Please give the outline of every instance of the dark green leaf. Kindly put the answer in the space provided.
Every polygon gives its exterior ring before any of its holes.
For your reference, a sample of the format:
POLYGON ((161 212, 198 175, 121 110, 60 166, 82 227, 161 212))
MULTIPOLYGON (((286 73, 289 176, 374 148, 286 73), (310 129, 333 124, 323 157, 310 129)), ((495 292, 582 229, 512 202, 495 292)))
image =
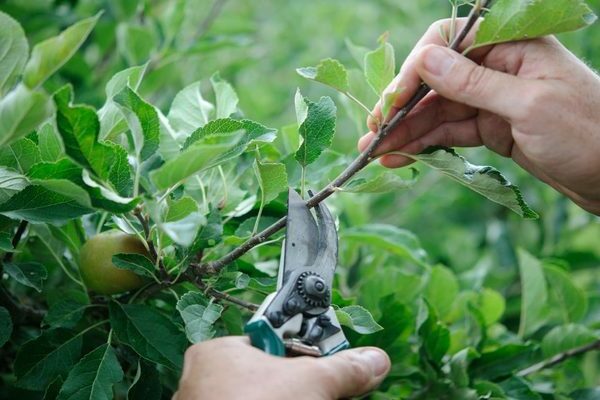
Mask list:
POLYGON ((26 174, 30 167, 41 160, 41 155, 37 145, 31 140, 27 138, 22 138, 10 145, 0 148, 0 165, 6 166, 18 171, 23 174, 26 174))
POLYGON ((421 347, 427 357, 435 364, 439 364, 441 360, 448 350, 450 345, 450 331, 439 321, 434 309, 423 299, 419 304, 419 309, 416 322, 416 330, 420 338, 421 347))
POLYGON ((513 377, 504 381, 499 384, 501 388, 502 388, 508 399, 529 400, 542 400, 542 396, 537 393, 533 391, 530 385, 524 378, 513 377))
POLYGON ((568 324, 555 327, 547 334, 543 338, 541 346, 544 357, 549 358, 563 352, 571 350, 600 340, 600 336, 584 326, 575 324, 568 324))
POLYGON ((331 87, 341 92, 345 93, 349 91, 349 86, 347 72, 344 66, 337 60, 329 58, 323 60, 315 67, 309 67, 299 68, 296 70, 298 74, 305 78, 319 82, 331 87))
POLYGON ((82 318, 86 308, 89 306, 89 299, 85 292, 70 290, 72 291, 63 291, 58 299, 52 302, 44 319, 44 324, 45 324, 53 328, 73 328, 82 318))
POLYGON ((492 6, 491 11, 487 13, 477 32, 473 47, 479 47, 493 44, 534 38, 576 30, 591 24, 596 20, 596 16, 583 0, 557 0, 535 1, 509 0, 496 0, 492 6))
POLYGON ((336 310, 336 315, 341 325, 344 325, 361 334, 369 334, 377 332, 383 329, 373 318, 370 312, 364 308, 358 305, 351 305, 336 310))
POLYGON ((14 368, 18 386, 24 388, 31 390, 43 390, 53 381, 59 376, 66 377, 71 368, 76 364, 79 359, 82 345, 82 336, 79 334, 74 335, 65 330, 48 330, 38 337, 24 344, 19 350, 14 364, 14 368))
POLYGON ((153 262, 149 259, 143 255, 139 254, 129 253, 121 253, 113 255, 112 260, 113 264, 117 267, 122 269, 129 270, 141 276, 152 278, 154 277, 155 267, 153 262))
POLYGON ((222 135, 244 130, 245 134, 239 145, 245 148, 251 141, 270 142, 274 140, 276 131, 275 129, 268 128, 256 122, 247 119, 241 120, 237 120, 229 118, 222 118, 210 122, 193 132, 191 136, 186 141, 183 148, 185 149, 194 143, 204 138, 215 134, 222 135))
POLYGON ((3 97, 16 83, 22 72, 28 57, 29 49, 28 43, 22 27, 17 21, 7 14, 0 12, 0 97, 3 97))
POLYGON ((527 204, 524 200, 519 189, 513 185, 497 170, 488 166, 478 166, 470 163, 452 149, 436 147, 431 147, 421 154, 415 155, 406 155, 427 165, 439 171, 474 191, 497 203, 509 208, 524 218, 538 218, 538 215, 527 204))
POLYGON ((133 382, 128 391, 127 396, 128 400, 161 400, 162 388, 159 373, 154 365, 142 359, 138 363, 138 368, 133 382))
POLYGON ((2 232, 1 234, 0 232, 0 251, 9 252, 14 252, 15 250, 12 244, 12 237, 10 234, 2 232))
POLYGON ((112 301, 109 305, 111 325, 119 340, 133 349, 136 353, 150 361, 165 365, 169 368, 177 371, 181 369, 183 361, 183 355, 187 342, 185 337, 173 323, 166 317, 153 308, 145 305, 129 304, 121 304, 112 301))
POLYGON ((41 160, 47 162, 54 162, 59 160, 63 156, 64 152, 59 136, 52 123, 46 123, 37 131, 38 144, 41 160))
POLYGON ((217 244, 222 241, 223 227, 219 211, 216 207, 212 207, 207 217, 207 223, 202 227, 197 236, 191 250, 196 252, 202 249, 213 247, 217 244))
POLYGON ((43 265, 36 262, 26 262, 20 263, 4 262, 4 269, 7 274, 18 282, 26 286, 33 288, 39 292, 42 290, 43 281, 47 279, 48 274, 46 269, 43 265))
POLYGON ((316 103, 304 98, 298 90, 296 97, 296 103, 304 104, 306 108, 306 115, 297 112, 299 127, 299 133, 304 140, 295 154, 296 160, 304 167, 316 161, 325 149, 329 148, 332 142, 335 131, 336 119, 336 107, 330 97, 323 97, 316 103))
POLYGON ((472 348, 466 348, 453 355, 449 363, 450 367, 450 378, 454 383, 458 387, 469 387, 470 379, 468 373, 468 367, 471 361, 479 357, 479 353, 472 348))
POLYGON ((90 33, 96 24, 101 14, 98 14, 93 17, 82 20, 71 26, 56 36, 39 43, 33 47, 30 59, 25 67, 23 78, 24 83, 31 88, 39 86, 50 76, 69 60, 83 43, 90 33))
POLYGON ((4 344, 8 342, 12 334, 13 326, 11 317, 9 313, 5 308, 0 306, 0 347, 4 346, 4 344))
POLYGON ((123 372, 112 347, 108 344, 103 344, 82 358, 73 368, 69 373, 58 395, 58 400, 109 400, 114 398, 113 389, 113 385, 121 381, 124 376, 123 372))
POLYGON ((192 343, 198 343, 212 338, 215 334, 214 324, 220 317, 224 307, 219 304, 207 302, 205 297, 201 294, 197 292, 188 292, 181 297, 177 304, 177 309, 180 313, 185 323, 185 329, 188 340, 192 343))
POLYGON ((473 361, 470 367, 470 372, 471 376, 486 379, 492 380, 509 375, 516 371, 527 367, 535 363, 536 359, 535 347, 531 344, 506 344, 492 351, 484 352, 479 359, 473 361))

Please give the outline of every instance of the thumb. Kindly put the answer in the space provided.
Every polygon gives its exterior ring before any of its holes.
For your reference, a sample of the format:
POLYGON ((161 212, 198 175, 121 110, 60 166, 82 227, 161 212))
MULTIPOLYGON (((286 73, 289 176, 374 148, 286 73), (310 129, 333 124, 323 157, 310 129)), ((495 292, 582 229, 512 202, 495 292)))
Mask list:
POLYGON ((364 347, 343 351, 330 356, 320 358, 316 361, 321 364, 322 377, 324 382, 323 387, 332 398, 342 398, 356 396, 363 394, 372 390, 377 387, 389 372, 391 363, 387 354, 383 351, 377 348, 371 347, 364 347))
POLYGON ((480 108, 510 119, 518 118, 518 112, 524 108, 522 102, 529 96, 525 95, 535 83, 508 74, 483 67, 452 50, 441 46, 431 45, 424 48, 417 58, 415 67, 417 72, 426 83, 441 96, 476 108, 480 108))

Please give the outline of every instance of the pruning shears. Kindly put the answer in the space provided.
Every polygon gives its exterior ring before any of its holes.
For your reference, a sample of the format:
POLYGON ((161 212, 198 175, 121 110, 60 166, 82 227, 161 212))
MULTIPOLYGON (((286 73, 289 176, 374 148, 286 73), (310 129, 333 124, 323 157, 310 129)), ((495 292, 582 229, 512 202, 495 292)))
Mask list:
POLYGON ((286 234, 282 247, 276 291, 267 297, 245 327, 245 331, 250 337, 252 344, 268 353, 279 356, 290 356, 299 355, 322 356, 331 354, 349 347, 331 303, 332 286, 338 255, 338 238, 334 220, 326 205, 322 202, 311 211, 305 201, 293 189, 289 189, 286 234))

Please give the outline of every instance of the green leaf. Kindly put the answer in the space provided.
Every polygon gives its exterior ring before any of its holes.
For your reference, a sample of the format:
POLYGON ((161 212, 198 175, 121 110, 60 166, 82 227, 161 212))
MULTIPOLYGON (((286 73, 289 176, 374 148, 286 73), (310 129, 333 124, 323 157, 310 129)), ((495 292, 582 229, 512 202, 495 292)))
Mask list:
POLYGON ((129 389, 127 395, 127 400, 161 400, 162 388, 159 373, 154 365, 141 359, 138 363, 137 371, 134 380, 129 389))
POLYGON ((213 105, 202 97, 201 88, 201 82, 197 81, 187 86, 176 95, 172 103, 167 117, 171 126, 178 132, 183 133, 188 136, 198 129, 205 125, 212 119, 215 112, 213 105))
POLYGON ((55 129, 52 123, 46 123, 37 131, 38 140, 38 144, 41 160, 47 162, 54 162, 59 160, 63 156, 64 152, 63 147, 58 134, 55 129))
POLYGON ((109 344, 103 344, 83 357, 73 368, 69 373, 59 392, 57 400, 109 400, 114 398, 113 389, 113 385, 120 382, 123 378, 124 374, 113 349, 109 344))
POLYGON ((3 232, 1 233, 0 234, 0 251, 9 252, 15 252, 15 250, 12 244, 12 237, 9 233, 3 232))
POLYGON ((459 291, 458 281, 454 273, 449 268, 438 265, 432 268, 430 272, 429 280, 425 288, 424 295, 427 299, 430 305, 434 307, 437 311, 442 319, 446 317, 452 308, 459 291))
POLYGON ((24 83, 30 88, 34 88, 39 86, 70 59, 83 43, 91 32, 100 17, 101 12, 93 17, 82 20, 71 26, 56 36, 39 43, 33 47, 31 56, 25 68, 23 79, 24 83))
POLYGON ((384 92, 383 96, 383 100, 381 108, 381 113, 384 120, 387 120, 390 112, 397 100, 404 90, 404 88, 397 88, 392 91, 387 93, 384 92))
POLYGON ((141 65, 128 68, 118 72, 110 78, 105 87, 106 97, 108 101, 128 87, 133 91, 137 91, 140 84, 146 72, 149 63, 146 63, 141 65))
POLYGON ((371 224, 366 226, 353 227, 342 231, 340 235, 343 239, 373 246, 389 252, 412 261, 420 265, 426 266, 427 255, 422 248, 418 239, 414 234, 406 230, 389 225, 381 224, 371 224))
POLYGON ((385 193, 410 188, 417 182, 417 178, 419 174, 418 170, 412 168, 412 177, 409 179, 404 179, 396 173, 388 171, 372 176, 363 173, 358 176, 339 189, 344 192, 355 193, 385 193))
POLYGON ((470 189, 482 195, 492 201, 505 206, 524 218, 534 219, 538 218, 538 214, 530 208, 524 200, 518 187, 512 184, 497 170, 488 166, 478 166, 470 163, 452 149, 437 147, 432 147, 417 155, 405 154, 406 156, 422 162, 432 168, 437 170, 460 183, 470 189))
POLYGON ((512 377, 504 381, 499 384, 504 392, 508 399, 529 400, 543 400, 542 396, 534 391, 528 381, 520 377, 512 377))
POLYGON ((216 105, 216 119, 227 118, 237 111, 238 97, 233 88, 226 80, 222 80, 218 72, 217 71, 210 79, 211 84, 215 93, 216 105))
POLYGON ((0 347, 7 343, 10 338, 12 334, 13 329, 13 325, 11 317, 7 309, 0 306, 0 347))
POLYGON ((52 115, 52 104, 46 94, 40 91, 32 91, 20 83, 16 88, 0 99, 0 147, 13 143, 22 137, 26 136, 52 115))
POLYGON ((585 315, 587 310, 587 298, 585 292, 576 286, 571 277, 566 271, 559 267, 548 263, 544 263, 544 273, 548 282, 550 299, 556 302, 561 313, 561 317, 565 323, 580 321, 585 315))
POLYGON ((371 334, 383 330, 383 327, 376 322, 370 312, 364 308, 358 305, 351 305, 336 310, 336 315, 341 325, 346 326, 355 331, 361 334, 371 334))
POLYGON ((591 24, 596 20, 596 16, 583 0, 559 0, 533 1, 511 0, 497 0, 486 15, 477 32, 472 48, 480 47, 505 42, 529 39, 576 30, 591 24))
POLYGON ((48 312, 44 318, 44 324, 54 328, 73 328, 81 319, 86 309, 89 305, 89 300, 85 292, 72 290, 70 291, 62 291, 62 292, 59 298, 51 303, 48 312))
POLYGON ((545 358, 549 358, 561 353, 598 341, 600 337, 599 335, 582 325, 574 324, 568 324, 555 327, 545 335, 542 341, 541 348, 545 358))
POLYGON ((149 259, 143 255, 139 254, 131 253, 120 253, 112 256, 112 261, 115 266, 121 269, 129 270, 141 276, 144 276, 149 278, 153 278, 155 270, 153 262, 149 259))
POLYGON ((213 167, 229 159, 235 158, 244 151, 245 147, 240 145, 243 140, 244 132, 234 131, 226 134, 212 135, 195 142, 184 150, 176 157, 168 161, 158 169, 151 172, 150 176, 153 182, 159 190, 163 190, 180 183, 184 180, 198 173, 213 167))
POLYGON ((128 65, 135 65, 143 63, 149 60, 153 52, 158 47, 157 38, 150 26, 144 25, 136 25, 122 22, 118 24, 116 31, 117 48, 126 60, 128 65))
POLYGON ((46 268, 41 264, 34 262, 12 263, 14 262, 4 262, 4 270, 9 276, 18 282, 26 286, 33 288, 39 292, 42 290, 43 281, 47 279, 48 275, 46 268))
POLYGON ((109 306, 111 325, 116 335, 121 342, 129 346, 142 357, 150 361, 164 365, 176 371, 181 369, 183 361, 183 356, 187 343, 185 337, 173 323, 172 321, 153 308, 145 305, 131 304, 121 304, 112 301, 109 306))
POLYGON ((28 57, 29 49, 28 43, 22 27, 17 21, 7 14, 0 12, 0 98, 4 96, 17 82, 22 72, 28 57))
POLYGON ((167 201, 168 207, 164 220, 166 222, 170 222, 180 220, 186 217, 190 214, 198 211, 198 205, 192 197, 184 196, 176 200, 171 200, 170 197, 167 201))
POLYGON ((479 353, 472 348, 466 348, 453 355, 449 363, 450 367, 450 378, 454 383, 458 387, 469 387, 470 379, 468 373, 468 367, 471 361, 479 357, 479 353))
POLYGON ((224 308, 220 304, 207 302, 203 295, 197 292, 188 292, 181 297, 177 304, 177 309, 181 315, 185 323, 185 329, 188 340, 192 343, 198 343, 213 338, 216 332, 213 326, 215 322, 219 319, 224 308))
POLYGON ((223 226, 219 210, 215 207, 211 207, 208 215, 206 224, 200 230, 194 242, 190 251, 197 252, 203 249, 215 246, 222 241, 223 230, 223 226))
POLYGON ((374 91, 377 96, 381 96, 383 92, 395 76, 395 60, 394 49, 391 44, 384 40, 382 40, 378 48, 365 54, 364 59, 364 71, 367 81, 374 91))
POLYGON ((429 359, 436 364, 439 364, 450 347, 450 332, 439 320, 435 311, 427 301, 422 299, 419 303, 419 309, 416 322, 416 330, 419 335, 421 344, 421 348, 429 359))
POLYGON ((82 334, 73 334, 60 329, 46 331, 36 338, 26 343, 20 347, 14 364, 14 368, 18 386, 26 389, 39 391, 43 390, 53 381, 59 376, 66 377, 71 368, 76 364, 79 359, 82 346, 82 334))
POLYGON ((486 323, 486 326, 490 326, 501 319, 506 307, 506 302, 503 296, 496 291, 485 287, 480 294, 477 306, 486 323))
POLYGON ((38 146, 31 140, 27 138, 22 138, 17 141, 7 146, 0 148, 0 164, 11 168, 24 174, 35 164, 41 160, 41 155, 38 146))
POLYGON ((516 371, 534 364, 536 360, 535 355, 535 346, 531 344, 505 344, 491 351, 484 352, 479 359, 473 361, 469 368, 470 376, 478 378, 492 380, 508 375, 516 371))
POLYGON ((139 158, 143 161, 155 154, 158 149, 159 143, 159 118, 157 112, 154 107, 143 100, 129 87, 126 87, 114 97, 114 101, 121 105, 121 110, 125 116, 132 134, 135 151, 139 158))
POLYGON ((262 163, 256 159, 255 161, 254 168, 256 169, 258 178, 259 186, 260 186, 263 199, 263 204, 267 204, 276 198, 283 191, 287 190, 288 186, 287 172, 284 164, 278 163, 262 163))
POLYGON ((336 119, 336 107, 330 97, 321 97, 319 101, 315 103, 303 97, 298 90, 297 96, 302 99, 306 107, 306 117, 298 116, 299 123, 299 133, 304 140, 295 154, 295 159, 304 167, 316 161, 324 150, 330 147, 332 142, 335 131, 336 119))
POLYGON ((57 108, 57 125, 65 146, 65 153, 85 168, 89 169, 105 183, 109 185, 120 195, 127 195, 131 187, 131 174, 125 149, 114 143, 104 143, 98 141, 99 123, 96 113, 92 108, 82 105, 72 106, 72 87, 67 85, 55 93, 54 98, 57 108))
POLYGON ((296 69, 298 74, 305 78, 319 82, 331 87, 343 93, 349 92, 348 74, 344 66, 337 60, 329 58, 323 60, 315 67, 305 67, 296 69))
POLYGON ((26 177, 10 169, 4 167, 0 167, 0 204, 4 203, 14 195, 22 190, 29 185, 28 181, 26 177))
POLYGON ((184 144, 183 149, 187 148, 197 141, 212 135, 226 135, 238 131, 245 131, 245 135, 240 142, 239 146, 244 148, 253 141, 262 142, 272 142, 276 137, 276 129, 268 128, 256 122, 247 119, 241 120, 236 120, 229 118, 224 118, 208 122, 208 123, 195 131, 191 135, 184 144))
POLYGON ((546 322, 548 318, 548 311, 547 304, 548 294, 543 270, 540 261, 524 250, 518 249, 519 268, 521 279, 521 291, 522 295, 521 304, 521 314, 519 330, 519 334, 523 337, 532 334, 546 322))

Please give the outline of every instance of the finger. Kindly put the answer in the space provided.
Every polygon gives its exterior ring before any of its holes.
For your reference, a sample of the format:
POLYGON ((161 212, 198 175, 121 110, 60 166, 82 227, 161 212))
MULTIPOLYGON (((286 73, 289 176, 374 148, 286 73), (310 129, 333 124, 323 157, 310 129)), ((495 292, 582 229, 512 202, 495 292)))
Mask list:
MULTIPOLYGON (((423 102, 426 104, 421 104, 384 139, 377 149, 374 155, 383 154, 401 148, 407 144, 430 132, 441 125, 447 122, 456 122, 472 118, 477 115, 477 110, 471 107, 445 99, 435 94, 423 102)), ((358 145, 359 151, 364 151, 375 137, 375 133, 371 132, 361 138, 358 145)))
POLYGON ((372 390, 379 385, 389 371, 391 365, 390 360, 386 353, 377 348, 370 347, 347 350, 337 353, 331 356, 321 358, 315 361, 320 364, 321 380, 324 388, 331 398, 343 398, 357 396, 372 390))
MULTIPOLYGON (((482 141, 479 132, 477 120, 474 118, 464 121, 446 123, 441 125, 427 134, 411 142, 398 151, 408 154, 417 154, 429 147, 434 146, 457 147, 474 147, 482 145, 482 141)), ((397 154, 387 154, 380 158, 380 164, 389 168, 396 168, 405 166, 413 162, 412 158, 397 154)))
POLYGON ((432 45, 424 48, 416 59, 415 70, 430 87, 443 97, 497 114, 509 120, 522 118, 522 111, 527 108, 526 100, 531 94, 541 90, 541 83, 533 80, 522 79, 512 75, 486 68, 449 49, 439 46, 432 45))
MULTIPOLYGON (((427 31, 417 43, 402 65, 399 73, 383 92, 387 94, 402 88, 402 92, 395 100, 388 118, 391 118, 412 96, 417 90, 422 79, 414 69, 416 59, 422 49, 431 44, 443 46, 447 45, 444 38, 442 37, 441 32, 448 32, 451 22, 451 18, 438 21, 431 25, 427 31)), ((374 108, 372 113, 376 120, 369 116, 368 121, 368 126, 371 131, 376 131, 377 127, 377 120, 381 120, 381 104, 378 102, 374 108)), ((473 41, 477 26, 475 26, 468 34, 459 47, 458 51, 464 51, 473 41)), ((489 47, 474 50, 469 56, 473 59, 478 60, 482 59, 489 50, 489 47)), ((468 18, 461 18, 457 20, 457 30, 461 30, 468 18)))

